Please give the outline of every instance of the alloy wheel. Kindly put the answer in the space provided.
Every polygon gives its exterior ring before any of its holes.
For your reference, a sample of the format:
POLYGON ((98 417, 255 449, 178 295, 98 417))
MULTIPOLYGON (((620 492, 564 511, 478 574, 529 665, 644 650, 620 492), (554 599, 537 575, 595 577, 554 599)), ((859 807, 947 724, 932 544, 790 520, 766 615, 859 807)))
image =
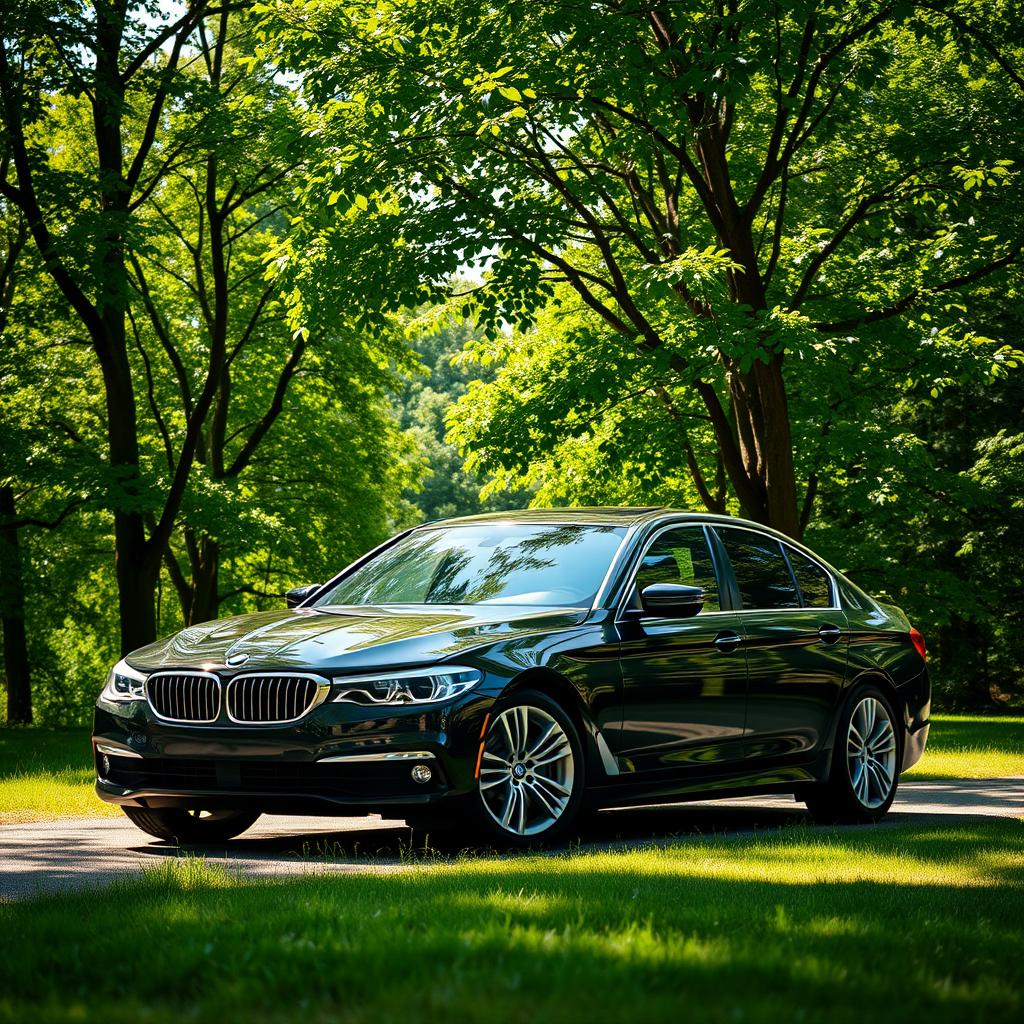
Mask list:
POLYGON ((574 758, 570 740, 560 723, 548 712, 536 706, 521 704, 509 708, 498 715, 488 731, 482 756, 479 780, 481 799, 488 813, 503 830, 519 836, 537 835, 550 829, 563 815, 572 795, 574 779, 574 758))
POLYGON ((863 807, 873 809, 880 807, 888 800, 894 786, 896 771, 896 738, 894 726, 888 708, 878 699, 868 696, 858 703, 850 719, 847 742, 847 760, 850 780, 856 797, 863 807))

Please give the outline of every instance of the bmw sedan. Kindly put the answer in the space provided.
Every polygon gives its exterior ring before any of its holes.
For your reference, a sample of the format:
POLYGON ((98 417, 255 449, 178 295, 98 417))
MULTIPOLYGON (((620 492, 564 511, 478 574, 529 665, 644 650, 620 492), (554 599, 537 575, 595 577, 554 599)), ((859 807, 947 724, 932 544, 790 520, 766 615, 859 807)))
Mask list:
POLYGON ((921 758, 929 731, 930 695, 924 641, 899 609, 878 602, 802 545, 766 527, 734 518, 643 508, 591 508, 494 514, 430 523, 397 535, 326 582, 289 592, 286 608, 195 625, 131 654, 113 668, 97 702, 93 741, 98 793, 151 836, 188 843, 220 842, 242 833, 262 813, 345 815, 377 813, 460 830, 511 846, 564 837, 584 809, 737 794, 791 793, 822 820, 876 822, 892 804, 900 774, 921 758))

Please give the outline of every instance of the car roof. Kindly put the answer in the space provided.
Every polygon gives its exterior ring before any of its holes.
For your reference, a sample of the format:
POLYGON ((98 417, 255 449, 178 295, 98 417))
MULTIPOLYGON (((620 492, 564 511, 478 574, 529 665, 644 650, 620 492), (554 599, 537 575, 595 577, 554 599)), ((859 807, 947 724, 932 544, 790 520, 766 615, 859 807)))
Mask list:
POLYGON ((508 523, 536 523, 594 525, 616 525, 629 526, 664 515, 668 510, 658 506, 630 507, 598 507, 557 508, 535 508, 499 511, 432 521, 422 525, 427 526, 471 525, 503 522, 508 523))

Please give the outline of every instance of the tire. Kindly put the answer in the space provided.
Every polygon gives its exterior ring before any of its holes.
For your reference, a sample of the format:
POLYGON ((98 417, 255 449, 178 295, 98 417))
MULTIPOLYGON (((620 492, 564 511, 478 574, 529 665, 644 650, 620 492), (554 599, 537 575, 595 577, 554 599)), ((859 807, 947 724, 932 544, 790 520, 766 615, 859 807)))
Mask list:
POLYGON ((476 785, 471 793, 447 802, 433 815, 416 815, 413 827, 456 834, 462 838, 503 847, 522 848, 561 840, 570 834, 584 803, 585 769, 583 748, 577 729, 564 709, 545 693, 523 689, 498 702, 491 711, 476 785))
POLYGON ((889 810, 897 792, 902 745, 899 722, 888 697, 878 686, 859 687, 847 700, 839 717, 828 781, 808 792, 804 798, 813 819, 825 823, 871 823, 879 821, 889 810))
POLYGON ((159 839, 176 842, 180 845, 198 845, 219 844, 234 838, 249 828, 260 816, 260 812, 236 811, 208 811, 204 817, 200 813, 181 809, 142 809, 130 807, 121 807, 125 814, 142 831, 159 839))

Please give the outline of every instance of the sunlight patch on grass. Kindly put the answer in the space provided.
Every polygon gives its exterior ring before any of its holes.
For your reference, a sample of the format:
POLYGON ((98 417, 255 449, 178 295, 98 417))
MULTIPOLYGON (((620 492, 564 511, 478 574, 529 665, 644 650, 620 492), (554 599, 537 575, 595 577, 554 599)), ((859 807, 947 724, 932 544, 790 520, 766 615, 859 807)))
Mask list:
POLYGON ((937 715, 933 717, 927 748, 923 757, 905 777, 909 779, 990 778, 1024 775, 1024 716, 997 716, 937 715))
POLYGON ((33 1020, 220 1024, 243 1008, 248 1021, 418 1024, 451 1019, 463 1024, 574 1024, 579 1020, 768 1024, 795 1019, 811 1024, 882 1024, 973 1024, 1018 1019, 1022 1008, 1024 833, 1018 821, 991 820, 923 827, 837 829, 812 836, 800 827, 756 836, 682 841, 668 848, 461 859, 392 873, 247 880, 199 859, 174 860, 140 879, 97 892, 0 906, 0 935, 18 935, 0 962, 0 1021, 33 1020))
POLYGON ((93 771, 67 768, 53 772, 22 773, 0 779, 0 825, 74 816, 119 815, 119 809, 100 801, 93 790, 93 771))

